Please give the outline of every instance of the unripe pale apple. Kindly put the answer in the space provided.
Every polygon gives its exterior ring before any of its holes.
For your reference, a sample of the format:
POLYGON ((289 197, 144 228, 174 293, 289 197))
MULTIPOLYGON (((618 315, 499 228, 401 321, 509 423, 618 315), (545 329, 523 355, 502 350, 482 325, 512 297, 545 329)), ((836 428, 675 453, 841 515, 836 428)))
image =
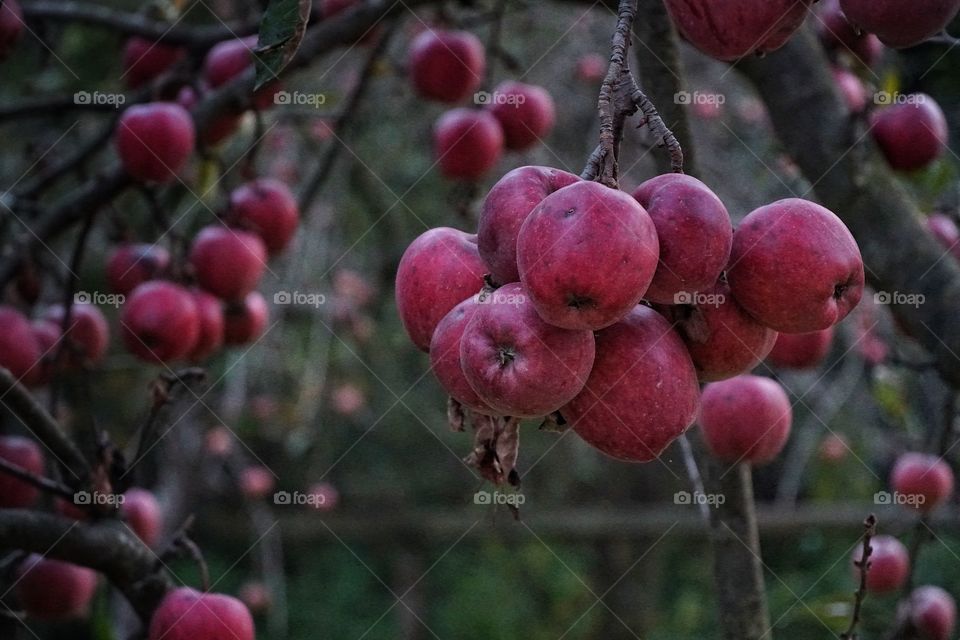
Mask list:
POLYGON ((423 351, 428 351, 435 327, 446 314, 463 300, 479 292, 483 285, 483 276, 488 271, 479 255, 476 236, 449 227, 442 227, 429 230, 414 240, 405 251, 398 267, 396 279, 396 302, 399 316, 413 344, 423 351))
POLYGON ((545 321, 562 328, 597 330, 613 324, 630 312, 645 294, 656 271, 659 252, 657 233, 653 222, 645 210, 629 195, 596 182, 579 181, 550 194, 531 212, 521 227, 517 242, 518 268, 520 279, 538 312, 545 321))
POLYGON ((23 30, 25 25, 21 9, 18 0, 5 0, 0 8, 0 62, 9 57, 15 46, 22 36, 23 30))
POLYGON ((950 467, 941 457, 929 454, 910 452, 901 455, 897 460, 891 473, 891 486, 894 491, 909 498, 906 503, 922 512, 929 512, 948 500, 953 493, 954 483, 954 475, 950 467))
POLYGON ((755 465, 761 465, 772 461, 784 447, 790 434, 792 419, 792 410, 788 396, 779 383, 768 378, 749 375, 743 375, 723 381, 711 383, 704 388, 701 403, 699 422, 707 447, 716 458, 729 463, 749 462, 755 465))
POLYGON ((840 6, 852 24, 865 31, 876 34, 883 43, 891 47, 902 48, 913 46, 941 32, 960 10, 960 0, 912 0, 908 3, 901 0, 840 0, 840 6))
POLYGON ((44 354, 29 322, 25 316, 15 309, 11 307, 0 305, 0 367, 8 369, 13 376, 27 384, 39 383, 42 373, 38 366, 40 358, 44 354))
POLYGON ((493 102, 489 107, 491 112, 500 123, 503 129, 505 147, 511 150, 525 150, 548 136, 554 125, 556 118, 554 103, 550 94, 544 87, 513 81, 507 81, 498 85, 493 92, 493 102))
POLYGON ((801 370, 815 368, 821 363, 830 351, 834 334, 834 326, 823 330, 797 334, 779 334, 776 343, 767 357, 768 364, 778 368, 801 370))
POLYGON ((907 603, 910 622, 914 630, 918 633, 921 640, 949 640, 953 635, 956 622, 956 605, 952 596, 940 587, 927 585, 916 588, 912 591, 907 603))
POLYGON ((193 349, 200 334, 200 319, 194 296, 182 286, 167 281, 151 281, 140 285, 133 291, 123 307, 120 318, 122 338, 128 350, 136 356, 148 362, 167 362, 186 357, 193 349))
MULTIPOLYGON (((910 568, 910 561, 907 549, 897 538, 889 535, 877 535, 870 540, 872 551, 869 560, 869 568, 866 581, 867 591, 874 593, 888 593, 901 588, 906 581, 910 568)), ((863 552, 861 543, 855 548, 851 558, 851 563, 860 562, 863 552)), ((853 564, 854 578, 859 585, 860 579, 860 570, 853 564)))
POLYGON ((160 538, 163 527, 163 513, 159 503, 153 493, 143 488, 134 487, 126 491, 123 495, 123 501, 120 506, 120 514, 136 535, 148 546, 152 547, 156 545, 160 538))
POLYGON ((224 313, 224 342, 228 345, 240 345, 249 344, 259 339, 266 329, 269 319, 269 309, 263 295, 258 291, 251 291, 241 302, 227 303, 224 313))
POLYGON ((727 263, 730 255, 733 231, 728 212, 722 202, 705 184, 694 178, 681 174, 665 174, 645 181, 632 194, 648 213, 656 228, 659 245, 659 263, 653 279, 645 295, 647 299, 660 304, 681 304, 693 294, 713 287, 727 263), (678 294, 682 294, 683 299, 677 300, 678 294))
POLYGON ((765 53, 780 48, 803 23, 810 0, 743 0, 724 2, 713 0, 667 0, 666 5, 675 25, 682 36, 699 50, 719 60, 732 61, 754 53, 765 53))
POLYGON ((259 235, 271 255, 278 254, 286 248, 295 233, 299 220, 299 209, 295 196, 285 184, 277 180, 268 178, 261 178, 241 185, 230 194, 230 203, 227 218, 230 224, 250 230, 259 235))
POLYGON ((428 28, 420 33, 412 42, 408 54, 408 69, 411 81, 416 91, 424 98, 447 103, 459 102, 477 90, 483 79, 486 67, 484 46, 476 36, 466 31, 448 31, 428 28))
POLYGON ((137 243, 118 246, 111 254, 106 265, 106 277, 111 291, 127 296, 135 287, 144 282, 160 277, 170 265, 170 253, 164 248, 156 244, 137 243))
MULTIPOLYGON (((0 436, 0 458, 18 466, 38 476, 43 476, 45 468, 45 462, 43 454, 38 444, 34 441, 24 437, 16 436, 0 436)), ((32 506, 39 494, 39 489, 7 473, 0 473, 0 508, 22 508, 32 506)))
POLYGON ((470 409, 485 414, 495 414, 494 410, 483 401, 472 388, 464 375, 460 357, 462 336, 468 324, 479 308, 478 296, 473 296, 455 306, 440 322, 434 331, 429 350, 432 371, 442 386, 453 399, 470 409))
POLYGON ((118 123, 115 139, 116 147, 124 168, 129 175, 140 182, 171 182, 185 165, 194 149, 195 133, 193 121, 189 113, 178 103, 156 102, 132 106, 125 110, 118 123))
POLYGON ((883 45, 876 36, 859 30, 850 23, 840 6, 839 0, 821 0, 817 9, 817 27, 821 41, 827 48, 846 52, 866 67, 872 67, 878 63, 883 53, 883 45))
POLYGON ((519 417, 543 416, 557 410, 581 391, 590 373, 594 359, 594 336, 588 330, 567 330, 548 324, 541 319, 522 285, 512 282, 489 294, 477 304, 477 309, 464 330, 461 339, 460 359, 463 372, 469 384, 484 403, 500 414, 519 417))
POLYGON ((479 252, 496 282, 502 284, 520 281, 517 266, 517 237, 522 224, 533 209, 547 196, 561 188, 579 181, 579 176, 553 168, 536 166, 523 166, 508 172, 491 188, 484 201, 480 216, 477 236, 479 252))
MULTIPOLYGON (((86 303, 75 303, 71 305, 69 325, 65 333, 66 338, 79 355, 79 360, 85 359, 91 363, 97 363, 103 359, 109 345, 109 323, 104 315, 97 306, 86 303)), ((62 305, 55 305, 47 309, 42 318, 62 328, 66 311, 62 305)))
POLYGON ((220 299, 204 291, 194 288, 191 292, 197 309, 199 325, 199 333, 193 348, 187 357, 190 361, 197 362, 205 360, 220 350, 224 343, 225 324, 223 308, 220 299))
POLYGON ((623 320, 596 333, 596 356, 594 366, 583 390, 560 411, 562 415, 582 439, 605 454, 629 462, 647 462, 656 458, 694 422, 698 406, 699 390, 695 368, 681 338, 663 317, 648 307, 636 306, 623 320))
POLYGON ((18 578, 15 584, 14 591, 19 602, 30 617, 40 620, 55 621, 67 620, 86 616, 97 585, 97 574, 93 570, 57 560, 44 558, 36 554, 30 554, 17 569, 18 578))
POLYGON ((806 200, 792 198, 779 201, 755 210, 743 219, 735 233, 727 275, 732 294, 744 309, 761 323, 779 332, 798 333, 822 330, 842 320, 861 300, 864 282, 864 268, 857 243, 841 220, 826 208, 806 200))
POLYGON ((148 640, 255 640, 255 628, 251 614, 244 604, 231 596, 214 593, 201 593, 188 587, 180 587, 172 590, 165 596, 151 618, 148 634, 148 640))
POLYGON ((459 108, 445 112, 436 123, 433 132, 434 151, 439 169, 444 176, 454 179, 475 180, 487 173, 499 161, 504 145, 504 137, 501 125, 488 111, 464 108, 459 108))
POLYGON ((960 230, 952 218, 943 214, 934 213, 929 216, 926 221, 927 228, 944 248, 948 249, 955 259, 960 260, 960 230))
POLYGON ((159 76, 185 57, 187 52, 185 48, 151 41, 134 35, 125 44, 122 56, 123 72, 122 79, 129 88, 136 89, 159 76))
POLYGON ((871 133, 887 161, 894 170, 909 171, 923 168, 941 156, 947 148, 949 133, 947 122, 943 111, 933 98, 925 94, 918 93, 908 95, 900 102, 873 112, 871 119, 871 133))
POLYGON ((239 229, 231 229, 217 224, 204 227, 194 239, 189 258, 194 270, 197 281, 204 289, 224 300, 241 300, 258 286, 266 266, 267 256, 266 248, 259 236, 239 229))

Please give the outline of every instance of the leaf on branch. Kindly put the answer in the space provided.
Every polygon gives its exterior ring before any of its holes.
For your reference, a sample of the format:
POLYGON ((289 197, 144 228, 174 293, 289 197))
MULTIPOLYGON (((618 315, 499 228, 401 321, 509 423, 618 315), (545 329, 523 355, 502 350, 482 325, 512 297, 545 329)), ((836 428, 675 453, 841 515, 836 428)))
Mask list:
POLYGON ((256 90, 275 80, 295 55, 303 39, 309 19, 312 4, 311 0, 271 0, 261 20, 257 48, 255 52, 256 62, 256 90))

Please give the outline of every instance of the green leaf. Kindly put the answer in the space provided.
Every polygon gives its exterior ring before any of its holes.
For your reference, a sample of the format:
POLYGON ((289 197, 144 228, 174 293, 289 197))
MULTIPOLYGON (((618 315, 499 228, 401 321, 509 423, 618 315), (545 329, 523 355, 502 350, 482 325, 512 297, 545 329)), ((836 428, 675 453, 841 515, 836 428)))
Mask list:
POLYGON ((311 0, 271 0, 261 20, 257 48, 255 52, 256 60, 256 90, 276 79, 293 57, 301 44, 309 18, 312 4, 311 0))

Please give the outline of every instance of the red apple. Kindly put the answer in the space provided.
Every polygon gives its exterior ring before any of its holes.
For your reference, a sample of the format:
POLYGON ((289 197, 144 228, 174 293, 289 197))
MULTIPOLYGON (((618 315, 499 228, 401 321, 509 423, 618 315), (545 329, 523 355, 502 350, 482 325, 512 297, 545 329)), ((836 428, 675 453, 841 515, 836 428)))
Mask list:
POLYGON ((940 587, 928 585, 916 588, 911 593, 907 604, 910 622, 914 630, 919 633, 920 640, 949 640, 953 636, 956 620, 956 605, 952 596, 940 587))
POLYGON ((576 76, 579 81, 591 86, 595 85, 603 80, 609 67, 609 60, 599 54, 593 53, 582 55, 577 61, 576 68, 576 76))
POLYGON ((955 259, 960 260, 960 231, 952 218, 946 215, 937 213, 933 213, 926 220, 927 228, 944 248, 948 249, 951 254, 955 259))
POLYGON ((791 430, 792 410, 788 395, 778 383, 768 378, 750 375, 743 375, 724 381, 711 383, 703 389, 699 421, 707 447, 714 456, 723 461, 733 463, 748 462, 758 466, 773 460, 785 446, 791 430))
POLYGON ((230 596, 214 593, 201 593, 188 587, 181 587, 172 590, 165 596, 151 618, 147 640, 255 640, 255 630, 252 616, 244 604, 230 596))
POLYGON ((22 36, 23 31, 25 24, 20 6, 18 0, 5 0, 0 7, 0 61, 7 59, 22 36))
POLYGON ((503 130, 497 119, 487 111, 464 108, 458 108, 445 112, 436 123, 433 132, 434 151, 440 171, 446 177, 455 179, 474 180, 483 176, 497 163, 503 150, 504 142, 503 130))
POLYGON ((238 479, 241 492, 248 500, 260 500, 266 497, 272 493, 276 484, 276 479, 273 473, 265 467, 258 465, 251 465, 241 470, 238 479))
POLYGON ((132 89, 138 88, 162 74, 185 57, 187 52, 184 48, 151 41, 134 35, 125 44, 122 56, 122 60, 124 72, 122 78, 127 86, 132 89))
POLYGON ((415 37, 408 52, 408 69, 411 81, 416 91, 425 98, 447 103, 459 102, 478 89, 484 77, 486 65, 484 48, 477 36, 465 31, 450 31, 428 28, 415 37))
POLYGON ((308 490, 309 499, 307 504, 313 509, 324 512, 331 511, 338 505, 340 498, 338 490, 331 484, 327 482, 320 482, 312 485, 308 490))
MULTIPOLYGON (((357 414, 365 407, 366 400, 362 390, 352 383, 344 383, 333 389, 331 393, 331 407, 337 413, 344 416, 352 416, 357 414)), ((457 352, 459 356, 459 349, 457 352)))
POLYGON ((775 344, 767 357, 768 363, 774 367, 799 370, 816 368, 824 359, 830 351, 835 329, 831 326, 823 330, 797 334, 779 334, 775 344))
POLYGON ((118 123, 115 139, 116 147, 124 168, 129 175, 140 182, 171 182, 185 165, 194 149, 195 133, 193 121, 189 113, 177 103, 156 102, 131 106, 125 110, 118 123))
MULTIPOLYGON (((0 458, 18 466, 38 476, 43 476, 45 469, 44 455, 36 442, 27 438, 18 436, 0 436, 0 458)), ((33 486, 4 472, 0 472, 0 508, 22 508, 32 506, 39 494, 39 490, 33 486)))
POLYGON ((40 620, 57 621, 67 620, 86 616, 97 585, 97 574, 93 570, 57 560, 44 558, 36 554, 31 554, 22 562, 17 571, 18 577, 15 583, 14 591, 19 602, 30 617, 40 620))
POLYGON ((242 345, 254 342, 260 338, 266 329, 269 319, 269 311, 266 301, 259 291, 251 291, 241 302, 229 303, 226 307, 224 315, 224 342, 228 345, 242 345))
MULTIPOLYGON (((94 305, 86 303, 75 303, 71 305, 69 325, 65 334, 70 342, 73 349, 89 362, 94 364, 100 362, 106 353, 109 343, 109 323, 99 308, 94 305)), ((65 309, 63 305, 53 305, 44 313, 42 319, 50 322, 62 328, 65 314, 65 309)))
POLYGON ((123 500, 120 506, 121 515, 131 529, 147 546, 154 547, 159 541, 163 527, 163 512, 156 498, 153 493, 145 489, 134 487, 126 491, 123 495, 123 500))
MULTIPOLYGON (((235 133, 239 127, 244 113, 230 107, 225 112, 220 113, 212 118, 197 134, 199 141, 205 146, 215 146, 222 142, 235 133)), ((176 102, 188 110, 192 110, 199 101, 199 97, 194 89, 188 85, 180 89, 177 95, 176 102)))
POLYGON ((238 591, 239 598, 243 603, 254 615, 263 614, 269 611, 272 605, 272 597, 268 588, 264 583, 255 581, 248 581, 242 585, 238 591))
POLYGON ((830 463, 835 463, 840 462, 848 456, 851 450, 850 446, 845 437, 839 434, 832 433, 826 435, 820 443, 819 450, 819 457, 824 461, 830 463))
POLYGON ((891 486, 894 491, 907 498, 907 504, 922 512, 929 512, 948 500, 953 493, 954 483, 954 475, 950 467, 941 457, 929 454, 911 452, 902 454, 897 460, 891 473, 891 486))
POLYGON ((230 205, 227 219, 230 224, 253 231, 262 239, 271 256, 281 252, 287 247, 295 232, 299 221, 299 208, 295 197, 288 187, 280 181, 268 178, 261 178, 241 185, 230 194, 230 205))
POLYGON ((233 448, 233 442, 236 436, 225 426, 218 426, 210 429, 205 436, 204 442, 206 451, 214 456, 221 457, 225 457, 229 455, 233 448))
MULTIPOLYGON (((237 38, 220 42, 211 48, 204 61, 203 70, 203 78, 211 88, 217 88, 228 83, 254 65, 254 52, 257 46, 257 36, 249 36, 244 38, 237 38)), ((280 81, 273 81, 255 92, 252 98, 253 107, 264 110, 273 106, 275 93, 280 89, 280 81)))
POLYGON ((845 69, 838 67, 833 67, 832 73, 836 87, 844 103, 851 113, 860 113, 864 111, 867 105, 868 99, 868 92, 862 81, 853 73, 845 69))
POLYGON ((166 271, 170 264, 170 253, 160 245, 140 243, 119 245, 111 254, 106 265, 106 277, 111 291, 127 296, 135 287, 142 283, 159 277, 166 271))
POLYGON ((225 324, 223 308, 220 300, 207 292, 195 288, 191 291, 198 314, 199 330, 197 339, 187 359, 194 362, 200 362, 207 359, 220 350, 224 343, 225 324))
POLYGON ((200 334, 200 319, 195 299, 191 292, 183 287, 167 281, 151 281, 140 285, 133 291, 123 308, 120 319, 123 341, 130 352, 141 359, 150 362, 166 362, 186 357, 193 350, 200 334))
POLYGON ((899 0, 840 0, 840 6, 852 24, 865 31, 876 34, 883 43, 891 47, 902 48, 913 46, 943 31, 960 10, 960 0, 913 0, 906 2, 899 0))
POLYGON ((878 63, 883 53, 883 45, 875 35, 863 32, 855 28, 848 20, 840 6, 839 0, 821 0, 816 14, 818 21, 817 26, 821 41, 828 48, 846 52, 866 67, 872 67, 878 63))
POLYGON ((489 106, 490 111, 503 127, 505 148, 513 150, 521 150, 526 149, 545 138, 553 128, 556 117, 554 103, 550 94, 544 87, 513 81, 507 81, 498 85, 493 91, 492 102, 489 106))
MULTIPOLYGON (((869 568, 866 581, 867 591, 875 593, 888 593, 901 588, 906 581, 909 573, 910 561, 907 549, 898 539, 888 535, 876 535, 871 541, 872 552, 869 558, 869 568)), ((856 547, 851 557, 852 563, 861 561, 862 553, 862 544, 856 547)), ((854 564, 854 578, 859 585, 860 571, 854 564)))
POLYGON ((29 322, 26 317, 14 308, 0 305, 0 367, 8 369, 13 376, 27 384, 39 383, 42 373, 39 367, 39 360, 44 354, 29 322))
POLYGON ((241 300, 258 286, 266 267, 267 250, 260 237, 251 233, 214 224, 203 228, 194 239, 189 258, 199 284, 205 289, 220 298, 226 300, 241 300))
POLYGON ((873 112, 871 119, 871 133, 887 161, 894 170, 909 171, 923 168, 941 156, 946 149, 949 136, 948 125, 943 111, 933 98, 925 94, 916 93, 905 96, 896 95, 901 99, 897 103, 873 112))
POLYGON ((460 358, 462 337, 467 326, 479 308, 478 297, 474 296, 465 300, 453 308, 440 322, 434 331, 429 350, 432 371, 444 389, 453 399, 472 410, 486 414, 496 413, 477 394, 470 385, 463 371, 460 358))

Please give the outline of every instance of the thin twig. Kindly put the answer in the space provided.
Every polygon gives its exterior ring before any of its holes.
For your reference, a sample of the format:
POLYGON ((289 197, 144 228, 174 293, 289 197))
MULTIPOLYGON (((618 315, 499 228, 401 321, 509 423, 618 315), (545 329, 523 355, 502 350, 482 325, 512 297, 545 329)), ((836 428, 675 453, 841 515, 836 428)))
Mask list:
POLYGON ((4 458, 0 457, 0 472, 11 475, 45 492, 65 498, 72 501, 75 493, 67 486, 49 478, 37 475, 32 473, 26 469, 9 461, 4 458))
POLYGON ((869 559, 873 550, 870 543, 872 537, 876 535, 877 520, 875 514, 870 514, 864 521, 863 545, 861 556, 855 563, 860 575, 860 582, 854 598, 854 607, 850 624, 847 630, 840 636, 842 640, 856 640, 858 636, 856 630, 860 620, 862 604, 867 594, 867 578, 870 566, 869 559))

